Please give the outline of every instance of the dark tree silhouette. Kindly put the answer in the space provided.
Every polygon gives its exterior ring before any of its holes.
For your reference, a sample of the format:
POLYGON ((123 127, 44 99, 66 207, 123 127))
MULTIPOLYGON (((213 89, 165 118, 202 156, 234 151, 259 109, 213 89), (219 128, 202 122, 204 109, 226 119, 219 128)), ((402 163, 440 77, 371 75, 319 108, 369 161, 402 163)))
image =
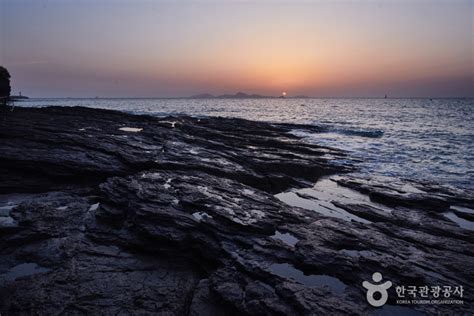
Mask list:
POLYGON ((10 75, 8 71, 5 67, 1 66, 0 67, 0 105, 6 105, 10 95, 11 90, 10 83, 10 75))

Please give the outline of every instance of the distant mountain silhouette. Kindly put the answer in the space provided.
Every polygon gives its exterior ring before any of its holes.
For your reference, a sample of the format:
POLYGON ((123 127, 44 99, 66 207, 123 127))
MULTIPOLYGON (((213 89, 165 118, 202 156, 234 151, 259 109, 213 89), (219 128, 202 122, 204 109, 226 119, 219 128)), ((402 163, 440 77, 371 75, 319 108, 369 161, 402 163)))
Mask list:
POLYGON ((241 92, 239 92, 233 95, 226 94, 218 96, 217 98, 267 98, 270 96, 264 96, 256 94, 251 94, 251 95, 241 92))
POLYGON ((201 93, 203 94, 194 95, 189 98, 201 99, 214 98, 216 97, 211 94, 207 93, 201 93))
POLYGON ((200 99, 205 98, 210 98, 231 99, 235 99, 256 98, 273 98, 270 96, 264 96, 256 94, 248 94, 241 92, 239 92, 235 94, 225 94, 217 96, 208 93, 204 93, 192 96, 189 98, 196 98, 200 99))

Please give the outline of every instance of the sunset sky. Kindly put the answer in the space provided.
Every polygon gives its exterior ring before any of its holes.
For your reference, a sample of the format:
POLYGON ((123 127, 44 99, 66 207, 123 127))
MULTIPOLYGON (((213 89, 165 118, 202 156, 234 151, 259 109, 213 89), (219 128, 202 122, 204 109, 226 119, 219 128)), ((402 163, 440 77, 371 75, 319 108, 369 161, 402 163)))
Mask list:
POLYGON ((331 96, 337 97, 390 95, 397 96, 473 96, 474 56, 473 30, 474 0, 428 1, 271 1, 185 1, 91 0, 87 1, 51 0, 0 0, 0 64, 8 68, 12 76, 13 91, 36 97, 161 97, 184 96, 206 92, 215 94, 244 92, 277 95, 286 90, 288 95, 331 96))

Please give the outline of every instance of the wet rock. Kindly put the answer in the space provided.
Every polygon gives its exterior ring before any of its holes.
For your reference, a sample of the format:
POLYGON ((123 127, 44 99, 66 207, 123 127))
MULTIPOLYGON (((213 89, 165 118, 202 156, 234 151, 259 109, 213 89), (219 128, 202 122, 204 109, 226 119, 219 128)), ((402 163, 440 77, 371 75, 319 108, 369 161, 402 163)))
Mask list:
POLYGON ((368 195, 371 200, 394 207, 399 206, 418 208, 434 211, 445 211, 453 204, 458 203, 461 205, 474 205, 474 200, 472 197, 472 192, 463 192, 449 188, 430 183, 398 182, 391 178, 385 177, 372 178, 368 179, 349 177, 340 177, 337 181, 340 185, 348 187, 368 195))
MULTIPOLYGON (((346 154, 336 150, 303 143, 289 132, 296 126, 261 123, 235 119, 178 117, 158 118, 95 109, 54 107, 41 109, 16 108, 0 125, 0 192, 9 194, 0 197, 0 314, 77 314, 256 315, 375 314, 379 311, 368 305, 362 285, 376 270, 395 284, 416 285, 463 285, 467 290, 474 282, 471 262, 474 255, 472 232, 458 225, 445 216, 445 209, 466 214, 463 219, 469 221, 470 196, 429 185, 400 186, 343 176, 320 180, 323 176, 346 173, 354 167, 332 163, 346 154), (288 190, 297 190, 283 193, 308 201, 296 206, 273 194, 288 190)), ((465 296, 463 305, 413 306, 427 314, 467 313, 472 305, 472 297, 465 296)), ((392 291, 388 309, 396 303, 392 291)))
POLYGON ((303 144, 285 130, 266 123, 255 123, 237 119, 198 119, 187 117, 158 119, 146 116, 134 116, 119 112, 93 109, 52 107, 40 109, 17 108, 8 113, 0 125, 1 151, 0 162, 4 171, 0 176, 0 192, 14 192, 43 191, 86 184, 96 185, 111 176, 125 175, 152 168, 176 170, 200 170, 215 175, 236 180, 269 192, 279 192, 293 186, 302 187, 324 175, 344 171, 344 167, 331 165, 324 157, 328 155, 345 156, 341 152, 303 144), (125 127, 142 129, 137 132, 128 132, 119 129, 125 127))

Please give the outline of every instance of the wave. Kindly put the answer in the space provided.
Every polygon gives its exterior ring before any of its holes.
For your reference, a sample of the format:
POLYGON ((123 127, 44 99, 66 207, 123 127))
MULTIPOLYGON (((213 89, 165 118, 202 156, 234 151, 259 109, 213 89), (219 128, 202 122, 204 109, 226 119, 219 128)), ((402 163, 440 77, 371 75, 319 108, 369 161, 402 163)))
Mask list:
POLYGON ((384 132, 380 130, 362 130, 352 129, 332 128, 331 127, 323 129, 323 133, 334 133, 351 136, 355 136, 371 138, 379 138, 383 136, 384 132))
POLYGON ((294 125, 292 129, 293 134, 299 134, 302 136, 308 136, 315 133, 318 134, 331 133, 349 136, 354 136, 370 138, 379 138, 384 135, 384 131, 380 130, 364 130, 358 129, 344 128, 332 126, 327 126, 315 125, 308 127, 305 125, 294 125))

